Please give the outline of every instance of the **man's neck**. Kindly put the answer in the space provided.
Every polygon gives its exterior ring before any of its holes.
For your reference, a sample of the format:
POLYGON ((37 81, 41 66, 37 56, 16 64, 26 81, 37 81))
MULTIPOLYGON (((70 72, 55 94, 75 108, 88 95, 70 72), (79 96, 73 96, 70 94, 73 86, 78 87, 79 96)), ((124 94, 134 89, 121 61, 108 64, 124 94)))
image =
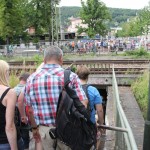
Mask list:
POLYGON ((49 61, 45 63, 47 64, 51 64, 62 65, 60 63, 54 60, 55 61, 49 61))
POLYGON ((21 84, 23 84, 21 85, 26 84, 26 82, 22 80, 18 83, 21 84))
POLYGON ((80 79, 82 85, 87 84, 87 80, 84 80, 80 79))

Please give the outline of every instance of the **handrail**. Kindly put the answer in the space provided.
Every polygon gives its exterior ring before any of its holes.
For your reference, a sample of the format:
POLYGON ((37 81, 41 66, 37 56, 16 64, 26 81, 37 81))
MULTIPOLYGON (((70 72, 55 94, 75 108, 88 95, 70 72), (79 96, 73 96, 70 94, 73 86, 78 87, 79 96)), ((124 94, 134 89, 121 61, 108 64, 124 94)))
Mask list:
POLYGON ((122 126, 126 128, 128 132, 127 131, 129 143, 128 141, 127 143, 127 147, 130 147, 131 149, 132 150, 138 150, 137 145, 134 138, 132 131, 127 119, 125 114, 120 103, 119 94, 117 83, 117 82, 114 69, 114 64, 113 67, 113 83, 114 87, 113 87, 115 91, 116 97, 115 96, 116 106, 116 110, 117 108, 121 119, 121 121, 123 124, 122 126), (129 144, 131 145, 128 145, 129 144))
POLYGON ((128 132, 128 130, 124 128, 116 127, 105 125, 98 125, 97 128, 100 129, 98 128, 103 129, 104 129, 116 131, 123 132, 128 132))

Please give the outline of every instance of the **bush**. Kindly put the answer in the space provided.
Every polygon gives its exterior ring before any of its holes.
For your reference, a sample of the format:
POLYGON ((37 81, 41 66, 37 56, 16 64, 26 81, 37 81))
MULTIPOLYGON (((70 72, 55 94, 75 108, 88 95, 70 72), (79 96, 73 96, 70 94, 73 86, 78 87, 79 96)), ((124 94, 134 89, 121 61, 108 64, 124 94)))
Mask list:
POLYGON ((137 101, 142 112, 144 118, 146 119, 147 112, 148 106, 148 89, 149 77, 149 73, 147 72, 145 72, 143 76, 139 78, 133 83, 132 83, 131 87, 137 101))
POLYGON ((34 55, 34 59, 33 57, 34 61, 38 62, 37 63, 37 65, 36 63, 37 67, 43 62, 43 57, 38 55, 34 55))
POLYGON ((145 49, 141 47, 140 49, 136 50, 127 51, 125 52, 125 56, 134 56, 138 57, 145 56, 149 56, 149 54, 145 49))
POLYGON ((18 76, 17 78, 15 74, 11 74, 9 77, 9 83, 11 88, 13 88, 19 83, 19 79, 18 76))

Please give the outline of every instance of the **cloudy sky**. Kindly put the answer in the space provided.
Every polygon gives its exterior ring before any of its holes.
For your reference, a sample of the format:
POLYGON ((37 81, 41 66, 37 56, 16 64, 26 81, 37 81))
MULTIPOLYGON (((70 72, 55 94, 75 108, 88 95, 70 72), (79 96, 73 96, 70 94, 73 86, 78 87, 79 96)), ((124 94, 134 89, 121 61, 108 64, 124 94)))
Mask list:
MULTIPOLYGON (((107 7, 118 8, 122 8, 137 9, 142 9, 143 7, 148 5, 148 3, 150 0, 100 0, 105 3, 107 7)), ((60 5, 63 6, 81 6, 81 0, 61 0, 61 1, 60 5)))

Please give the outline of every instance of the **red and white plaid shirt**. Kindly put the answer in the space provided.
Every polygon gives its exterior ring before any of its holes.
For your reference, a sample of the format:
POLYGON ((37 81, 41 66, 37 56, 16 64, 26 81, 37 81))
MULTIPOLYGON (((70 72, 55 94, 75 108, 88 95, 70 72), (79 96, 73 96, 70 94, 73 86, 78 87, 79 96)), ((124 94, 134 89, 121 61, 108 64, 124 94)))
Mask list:
MULTIPOLYGON (((25 87, 24 96, 25 94, 25 104, 32 107, 34 112, 34 117, 36 121, 37 124, 50 125, 55 125, 56 113, 57 109, 58 99, 64 85, 64 70, 61 66, 54 64, 45 64, 41 69, 32 74, 29 78, 25 87)), ((81 101, 87 99, 87 98, 81 86, 80 81, 78 77, 75 73, 71 72, 70 76, 70 80, 69 87, 70 87, 77 92, 76 93, 81 101)))

